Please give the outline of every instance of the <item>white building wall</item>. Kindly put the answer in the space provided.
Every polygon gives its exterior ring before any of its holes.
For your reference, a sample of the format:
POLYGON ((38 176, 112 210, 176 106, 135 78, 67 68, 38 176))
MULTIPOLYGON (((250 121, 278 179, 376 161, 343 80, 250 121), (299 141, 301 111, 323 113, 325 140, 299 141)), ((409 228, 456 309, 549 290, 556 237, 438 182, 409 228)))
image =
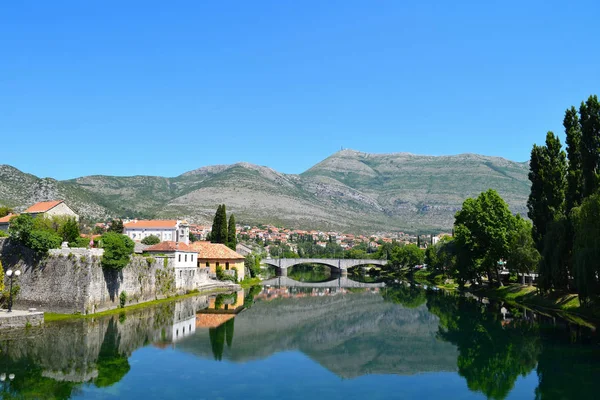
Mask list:
POLYGON ((158 237, 161 241, 171 241, 182 242, 189 245, 189 225, 182 225, 178 222, 176 226, 172 228, 132 228, 124 227, 124 234, 128 236, 135 241, 140 241, 146 237, 153 235, 158 237))

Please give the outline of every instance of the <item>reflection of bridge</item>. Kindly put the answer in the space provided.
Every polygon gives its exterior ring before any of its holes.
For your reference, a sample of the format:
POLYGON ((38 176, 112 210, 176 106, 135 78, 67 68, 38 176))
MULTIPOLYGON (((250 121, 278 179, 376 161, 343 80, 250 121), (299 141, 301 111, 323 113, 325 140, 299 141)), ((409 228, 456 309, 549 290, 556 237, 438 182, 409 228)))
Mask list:
POLYGON ((269 285, 272 286, 299 287, 322 288, 377 288, 384 287, 385 283, 366 283, 354 281, 347 278, 347 276, 341 276, 337 279, 325 282, 312 283, 310 282, 300 282, 292 279, 286 276, 282 276, 262 281, 261 284, 265 286, 269 285))
POLYGON ((302 264, 319 264, 328 266, 344 275, 346 274, 348 269, 359 266, 374 265, 383 266, 387 264, 387 260, 371 259, 337 259, 315 258, 281 258, 277 259, 266 259, 262 260, 262 264, 276 267, 279 276, 287 276, 287 270, 294 266, 302 264))

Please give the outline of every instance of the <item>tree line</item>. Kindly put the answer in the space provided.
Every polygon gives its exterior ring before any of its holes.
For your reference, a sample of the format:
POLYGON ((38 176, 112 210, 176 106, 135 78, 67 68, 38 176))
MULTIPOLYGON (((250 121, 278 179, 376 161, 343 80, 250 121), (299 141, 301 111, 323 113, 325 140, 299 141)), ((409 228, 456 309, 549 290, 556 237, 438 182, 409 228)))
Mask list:
POLYGON ((578 110, 572 106, 566 110, 563 122, 566 138, 566 152, 562 147, 560 140, 553 132, 547 132, 545 144, 541 146, 534 145, 531 154, 529 178, 532 184, 531 191, 528 201, 528 215, 533 223, 533 239, 541 257, 539 268, 539 287, 544 291, 576 291, 582 304, 589 304, 597 300, 600 295, 600 197, 598 193, 600 186, 600 103, 597 96, 593 95, 580 105, 578 110))

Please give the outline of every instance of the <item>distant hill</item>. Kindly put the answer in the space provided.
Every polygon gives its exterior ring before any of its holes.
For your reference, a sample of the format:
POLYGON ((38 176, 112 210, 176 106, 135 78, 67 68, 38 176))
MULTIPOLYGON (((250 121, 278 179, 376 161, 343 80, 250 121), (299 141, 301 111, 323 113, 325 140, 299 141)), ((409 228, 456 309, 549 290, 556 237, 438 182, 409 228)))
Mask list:
POLYGON ((448 229, 452 226, 453 216, 466 197, 472 197, 489 188, 496 189, 509 204, 514 212, 525 214, 527 197, 529 193, 528 164, 513 162, 502 158, 468 154, 452 156, 426 156, 403 153, 387 154, 371 154, 343 149, 299 175, 283 174, 270 168, 246 163, 205 167, 171 178, 148 176, 118 177, 95 175, 60 182, 49 178, 39 178, 7 165, 0 166, 0 204, 23 208, 37 201, 58 198, 64 199, 83 216, 97 219, 115 216, 136 217, 181 217, 200 224, 210 222, 218 204, 225 203, 241 223, 270 223, 300 228, 333 229, 358 232, 389 231, 418 231, 448 229))

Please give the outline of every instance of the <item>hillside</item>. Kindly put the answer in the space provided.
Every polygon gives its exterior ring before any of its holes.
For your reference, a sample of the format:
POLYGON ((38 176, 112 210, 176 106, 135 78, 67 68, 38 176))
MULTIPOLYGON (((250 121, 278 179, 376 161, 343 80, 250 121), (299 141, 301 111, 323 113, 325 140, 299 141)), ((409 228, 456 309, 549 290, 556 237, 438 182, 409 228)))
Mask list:
POLYGON ((490 188, 498 190, 515 212, 525 213, 526 200, 529 192, 528 167, 526 163, 517 163, 500 158, 468 154, 453 156, 423 156, 404 153, 388 154, 371 154, 345 150, 336 153, 299 175, 282 174, 270 168, 246 163, 203 167, 172 178, 147 176, 117 177, 95 175, 64 181, 36 177, 6 165, 0 166, 0 204, 23 208, 37 201, 56 198, 64 199, 81 214, 94 219, 112 216, 137 217, 181 217, 197 223, 206 223, 212 220, 217 204, 225 202, 240 223, 270 223, 299 228, 332 229, 360 232, 404 230, 408 231, 449 229, 453 222, 453 216, 465 199, 490 188))

